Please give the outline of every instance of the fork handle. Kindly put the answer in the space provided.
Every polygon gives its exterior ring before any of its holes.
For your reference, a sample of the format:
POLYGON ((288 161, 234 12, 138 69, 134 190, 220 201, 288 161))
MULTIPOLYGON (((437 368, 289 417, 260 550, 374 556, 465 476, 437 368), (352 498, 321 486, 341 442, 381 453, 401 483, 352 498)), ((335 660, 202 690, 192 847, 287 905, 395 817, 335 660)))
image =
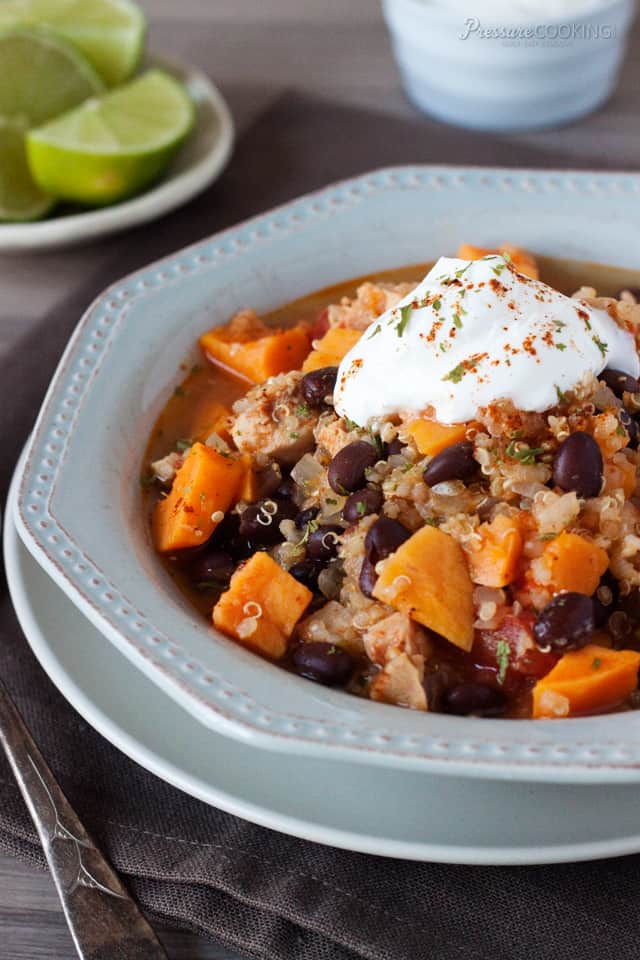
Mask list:
POLYGON ((115 872, 97 848, 59 786, 4 687, 0 681, 0 741, 39 835, 77 952, 82 960, 167 960, 166 954, 153 931, 115 872))

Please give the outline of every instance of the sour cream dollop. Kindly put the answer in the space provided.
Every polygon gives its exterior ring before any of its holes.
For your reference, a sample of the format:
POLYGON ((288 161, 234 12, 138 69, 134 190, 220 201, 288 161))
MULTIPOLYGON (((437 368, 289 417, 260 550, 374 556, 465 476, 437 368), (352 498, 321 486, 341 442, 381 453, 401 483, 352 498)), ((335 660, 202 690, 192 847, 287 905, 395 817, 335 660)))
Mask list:
POLYGON ((596 376, 607 366, 637 377, 640 373, 640 362, 632 333, 620 326, 607 312, 564 295, 545 284, 517 273, 513 265, 498 254, 474 261, 442 257, 422 281, 400 303, 373 322, 340 364, 334 398, 337 413, 364 427, 372 419, 403 412, 422 412, 432 408, 436 420, 445 423, 467 422, 483 407, 507 398, 520 410, 541 412, 557 404, 559 393, 574 388, 588 371, 596 376))

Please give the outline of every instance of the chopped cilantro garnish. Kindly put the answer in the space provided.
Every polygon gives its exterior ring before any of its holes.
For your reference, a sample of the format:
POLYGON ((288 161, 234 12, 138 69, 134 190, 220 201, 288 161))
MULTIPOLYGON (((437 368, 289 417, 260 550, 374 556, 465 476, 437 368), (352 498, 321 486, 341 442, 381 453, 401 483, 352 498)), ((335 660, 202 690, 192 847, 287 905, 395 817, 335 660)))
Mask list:
POLYGON ((193 446, 193 440, 189 438, 181 438, 176 441, 175 446, 178 451, 183 452, 187 450, 193 446))
POLYGON ((532 448, 525 446, 518 448, 516 446, 517 440, 512 440, 506 449, 506 456, 519 460, 522 464, 527 465, 535 463, 536 457, 544 452, 544 448, 532 448))
POLYGON ((381 325, 378 323, 369 336, 368 339, 372 339, 375 336, 381 332, 381 325))
POLYGON ((309 407, 305 404, 299 404, 294 411, 297 416, 306 417, 309 413, 309 407))
POLYGON ((454 324, 456 328, 461 329, 463 326, 463 324, 459 314, 454 314, 453 319, 454 324))
POLYGON ((447 375, 442 378, 443 382, 448 380, 456 384, 460 382, 464 376, 466 371, 463 363, 460 363, 450 371, 447 375))
POLYGON ((499 668, 498 677, 498 683, 502 685, 506 677, 506 673, 509 665, 510 655, 510 645, 504 640, 498 640, 496 647, 496 659, 499 668))
POLYGON ((619 424, 616 429, 616 434, 620 436, 626 436, 627 432, 624 427, 620 424, 619 424))
POLYGON ((595 657, 592 662, 592 668, 593 670, 597 670, 601 667, 602 663, 602 659, 599 657, 595 657))
POLYGON ((556 394, 558 399, 559 403, 562 403, 566 401, 566 396, 563 391, 562 391, 558 385, 555 385, 556 394))
POLYGON ((567 349, 566 344, 559 342, 557 342, 554 344, 557 350, 563 351, 567 349))
POLYGON ((406 304, 400 308, 400 319, 396 327, 396 332, 399 338, 402 336, 411 316, 413 312, 413 304, 406 304))
POLYGON ((305 531, 302 537, 295 545, 297 547, 303 546, 308 540, 311 533, 315 532, 318 528, 318 524, 316 520, 311 520, 306 524, 305 531))
POLYGON ((289 433, 290 439, 295 440, 299 439, 300 434, 296 432, 289 433))
POLYGON ((555 319, 557 320, 553 320, 553 322, 555 326, 557 332, 560 332, 566 325, 566 323, 562 321, 555 319))
POLYGON ((441 307, 441 302, 440 298, 437 298, 433 301, 432 306, 435 311, 440 311, 441 307))
POLYGON ((358 429, 358 424, 354 421, 348 418, 345 418, 345 424, 347 428, 347 430, 351 431, 357 429, 358 429))
POLYGON ((592 337, 593 342, 598 348, 603 356, 605 356, 608 349, 608 345, 600 340, 598 336, 594 334, 592 337))
POLYGON ((361 500, 356 502, 356 512, 359 517, 364 516, 366 511, 366 503, 361 500))
POLYGON ((470 371, 476 367, 480 361, 480 357, 472 357, 467 360, 462 362, 455 367, 446 375, 441 379, 444 381, 450 381, 456 384, 460 382, 466 373, 470 371))
POLYGON ((332 505, 336 505, 338 501, 336 499, 328 497, 325 497, 325 502, 328 504, 332 505))
POLYGON ((434 517, 430 517, 425 519, 425 524, 434 527, 438 527, 438 522, 436 518, 434 517))

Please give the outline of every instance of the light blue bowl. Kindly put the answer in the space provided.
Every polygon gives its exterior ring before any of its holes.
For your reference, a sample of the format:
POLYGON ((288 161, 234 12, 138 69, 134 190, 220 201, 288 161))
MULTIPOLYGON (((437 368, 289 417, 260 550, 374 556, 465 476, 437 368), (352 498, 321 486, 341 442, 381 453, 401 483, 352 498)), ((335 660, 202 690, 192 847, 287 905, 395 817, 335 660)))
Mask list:
POLYGON ((153 551, 140 497, 139 472, 148 434, 171 389, 181 378, 180 363, 195 360, 194 344, 204 329, 225 322, 240 305, 266 311, 311 291, 362 274, 428 260, 454 251, 462 240, 490 247, 508 241, 548 254, 640 268, 640 218, 631 214, 640 202, 640 176, 437 167, 402 167, 384 170, 331 186, 181 251, 115 283, 90 306, 73 335, 53 381, 29 443, 14 516, 22 539, 41 565, 104 636, 174 700, 215 731, 265 748, 330 758, 470 776, 581 782, 640 781, 640 711, 565 721, 498 721, 417 713, 364 700, 309 683, 252 654, 206 625, 176 588, 153 551))

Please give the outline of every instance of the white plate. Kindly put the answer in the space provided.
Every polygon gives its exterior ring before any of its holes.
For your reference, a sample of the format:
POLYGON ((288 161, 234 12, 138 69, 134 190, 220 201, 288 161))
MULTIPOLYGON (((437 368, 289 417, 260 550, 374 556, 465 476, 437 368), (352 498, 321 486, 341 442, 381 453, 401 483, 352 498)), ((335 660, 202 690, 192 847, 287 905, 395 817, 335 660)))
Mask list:
POLYGON ((314 289, 379 269, 434 259, 470 236, 481 246, 494 247, 505 237, 543 254, 638 267, 640 220, 630 215, 640 196, 639 175, 418 166, 386 169, 333 185, 200 242, 119 281, 103 293, 84 314, 58 367, 29 443, 15 514, 19 534, 45 570, 99 630, 151 679, 210 729, 271 750, 468 777, 575 782, 640 782, 640 711, 573 719, 504 721, 403 710, 310 683, 257 656, 206 624, 173 583, 154 551, 139 490, 141 459, 152 426, 172 387, 183 377, 178 364, 197 360, 197 337, 210 326, 225 322, 240 305, 251 304, 262 312, 314 289))
POLYGON ((144 676, 98 632, 35 562, 18 537, 8 508, 4 537, 4 557, 10 592, 23 629, 34 652, 48 675, 77 711, 109 741, 148 770, 194 797, 248 820, 302 838, 355 851, 406 859, 473 864, 529 864, 583 860, 640 852, 637 786, 580 786, 476 780, 471 784, 463 779, 285 755, 249 747, 205 728, 144 676), (292 765, 296 764, 296 790, 290 790, 292 765), (402 816, 398 815, 398 796, 402 796, 402 816))
POLYGON ((140 195, 109 207, 57 216, 55 212, 47 219, 30 223, 0 224, 0 252, 6 253, 59 248, 87 241, 150 221, 185 203, 212 183, 223 170, 232 150, 234 131, 232 118, 226 103, 219 91, 202 71, 160 55, 149 55, 146 65, 165 69, 185 84, 196 106, 196 124, 188 140, 160 181, 140 195))

